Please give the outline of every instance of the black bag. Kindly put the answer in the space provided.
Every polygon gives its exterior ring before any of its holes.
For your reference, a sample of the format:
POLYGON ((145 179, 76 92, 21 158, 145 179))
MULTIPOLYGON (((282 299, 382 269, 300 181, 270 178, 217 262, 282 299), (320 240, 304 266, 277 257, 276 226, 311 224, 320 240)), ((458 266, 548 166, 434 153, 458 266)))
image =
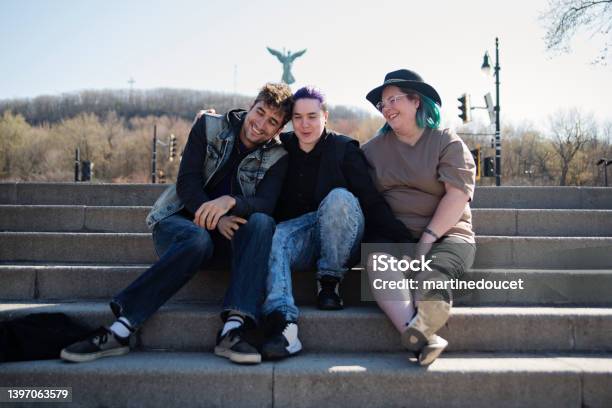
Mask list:
POLYGON ((7 361, 21 361, 51 359, 59 358, 60 353, 63 348, 75 342, 83 340, 91 334, 91 330, 75 322, 63 313, 41 313, 33 314, 7 321, 0 322, 0 362, 7 361))

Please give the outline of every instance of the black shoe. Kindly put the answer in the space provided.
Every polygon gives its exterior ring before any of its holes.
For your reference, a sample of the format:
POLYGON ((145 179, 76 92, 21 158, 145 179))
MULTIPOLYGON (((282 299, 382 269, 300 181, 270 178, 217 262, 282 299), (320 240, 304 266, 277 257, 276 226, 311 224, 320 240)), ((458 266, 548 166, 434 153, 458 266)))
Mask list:
POLYGON ((296 321, 287 321, 281 312, 275 311, 266 317, 266 339, 262 347, 262 355, 265 360, 279 360, 296 354, 302 350, 302 345, 298 337, 298 327, 296 321))
POLYGON ((221 335, 222 331, 221 329, 218 333, 214 353, 219 356, 227 358, 236 363, 243 364, 256 364, 261 362, 261 355, 256 348, 244 340, 243 326, 240 326, 229 331, 223 336, 221 335))
POLYGON ((87 339, 73 344, 65 348, 61 352, 60 357, 66 361, 75 362, 86 362, 95 360, 103 357, 124 355, 130 351, 129 342, 129 338, 122 338, 117 336, 105 327, 101 327, 87 339))
POLYGON ((339 293, 339 287, 340 281, 338 278, 328 275, 324 275, 318 280, 318 284, 317 307, 322 310, 338 310, 343 309, 343 301, 339 293))

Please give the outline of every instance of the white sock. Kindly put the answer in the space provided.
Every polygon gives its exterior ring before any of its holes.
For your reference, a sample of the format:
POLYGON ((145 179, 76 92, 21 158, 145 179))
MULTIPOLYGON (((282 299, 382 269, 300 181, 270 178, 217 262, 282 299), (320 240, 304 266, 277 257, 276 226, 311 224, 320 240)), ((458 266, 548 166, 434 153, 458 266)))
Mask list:
POLYGON ((112 332, 116 335, 122 338, 125 338, 129 337, 133 330, 129 320, 124 317, 120 317, 117 321, 113 323, 109 329, 112 332))
POLYGON ((244 324, 244 319, 242 316, 238 315, 230 315, 226 321, 222 330, 221 336, 223 336, 228 332, 233 329, 239 327, 243 324, 244 324))
POLYGON ((295 343, 297 341, 298 337, 298 328, 297 324, 293 323, 289 323, 283 332, 284 337, 286 338, 290 345, 295 343))

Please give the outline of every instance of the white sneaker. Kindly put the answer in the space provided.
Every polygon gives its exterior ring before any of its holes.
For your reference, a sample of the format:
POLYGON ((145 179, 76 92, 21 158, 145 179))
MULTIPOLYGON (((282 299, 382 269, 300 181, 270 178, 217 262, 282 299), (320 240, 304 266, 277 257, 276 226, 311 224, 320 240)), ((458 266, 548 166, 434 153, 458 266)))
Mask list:
POLYGON ((285 320, 281 314, 274 312, 273 316, 268 316, 268 320, 272 320, 270 330, 262 347, 262 355, 265 360, 279 360, 296 354, 302 350, 302 344, 298 337, 298 327, 297 323, 285 320))

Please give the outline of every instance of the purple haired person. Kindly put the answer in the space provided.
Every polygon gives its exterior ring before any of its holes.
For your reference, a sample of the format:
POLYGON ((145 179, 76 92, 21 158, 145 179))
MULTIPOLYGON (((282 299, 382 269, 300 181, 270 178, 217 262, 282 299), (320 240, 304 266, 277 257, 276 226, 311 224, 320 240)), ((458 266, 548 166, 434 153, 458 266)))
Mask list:
POLYGON ((377 191, 368 172, 369 167, 357 140, 327 129, 329 114, 324 94, 316 88, 308 86, 295 91, 291 119, 294 131, 280 134, 281 140, 289 156, 288 170, 274 215, 278 224, 273 237, 267 284, 267 295, 262 309, 268 330, 262 349, 262 358, 270 360, 281 359, 298 353, 302 348, 298 335, 298 310, 292 294, 291 272, 301 270, 316 271, 318 308, 322 310, 337 310, 343 308, 343 300, 340 294, 340 284, 348 269, 359 261, 361 241, 365 230, 391 235, 399 241, 412 240, 410 233, 400 221, 396 219, 382 196, 377 191))

